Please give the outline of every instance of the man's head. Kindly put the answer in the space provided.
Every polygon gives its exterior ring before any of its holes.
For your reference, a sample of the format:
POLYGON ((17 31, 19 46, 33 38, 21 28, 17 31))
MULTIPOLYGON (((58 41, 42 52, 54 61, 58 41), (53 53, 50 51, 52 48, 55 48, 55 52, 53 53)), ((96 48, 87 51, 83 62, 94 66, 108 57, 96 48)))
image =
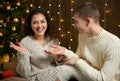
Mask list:
POLYGON ((92 18, 96 21, 94 22, 99 22, 99 18, 100 14, 98 9, 96 5, 94 3, 90 2, 85 2, 83 3, 78 5, 75 10, 75 14, 79 15, 77 16, 83 19, 86 19, 88 17, 92 18))
POLYGON ((80 4, 76 7, 74 15, 75 24, 75 28, 78 29, 79 33, 83 34, 84 33, 88 33, 86 34, 90 33, 91 27, 94 27, 92 26, 99 23, 99 16, 100 16, 97 6, 91 2, 86 2, 81 4, 80 4))

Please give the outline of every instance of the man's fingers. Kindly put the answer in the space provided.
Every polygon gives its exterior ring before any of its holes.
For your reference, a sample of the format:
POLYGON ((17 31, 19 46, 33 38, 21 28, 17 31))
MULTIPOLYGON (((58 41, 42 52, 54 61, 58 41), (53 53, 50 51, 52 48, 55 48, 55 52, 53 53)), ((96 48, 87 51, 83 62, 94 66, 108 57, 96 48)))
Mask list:
POLYGON ((69 59, 65 61, 64 64, 69 64, 70 66, 70 60, 69 59))
POLYGON ((50 54, 49 50, 45 50, 46 53, 50 54))
POLYGON ((56 54, 51 50, 45 50, 46 53, 51 54, 56 54))
POLYGON ((50 45, 50 47, 55 48, 58 46, 56 45, 50 45))

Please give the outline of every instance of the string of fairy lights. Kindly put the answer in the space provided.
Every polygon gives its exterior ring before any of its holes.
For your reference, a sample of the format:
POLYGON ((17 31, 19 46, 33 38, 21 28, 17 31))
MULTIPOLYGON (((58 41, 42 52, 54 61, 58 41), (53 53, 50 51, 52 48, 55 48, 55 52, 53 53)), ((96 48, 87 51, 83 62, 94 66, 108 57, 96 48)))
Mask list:
POLYGON ((71 14, 71 21, 70 19, 71 26, 68 32, 67 32, 69 35, 69 40, 70 38, 69 42, 69 46, 68 49, 71 49, 71 44, 73 40, 72 37, 71 32, 72 34, 71 28, 72 30, 72 26, 74 26, 73 21, 73 17, 74 19, 73 14, 73 6, 74 0, 71 0, 71 6, 70 4, 71 10, 70 8, 71 14))
MULTIPOLYGON (((59 1, 58 8, 58 12, 57 12, 59 19, 59 28, 58 26, 59 35, 63 36, 61 34, 62 29, 61 31, 61 23, 63 20, 61 18, 62 13, 61 12, 61 0, 57 0, 59 1)), ((61 44, 60 40, 59 42, 59 44, 61 44)), ((60 39, 60 37, 58 38, 60 39)))
POLYGON ((108 1, 106 0, 104 0, 104 14, 102 22, 105 24, 103 26, 105 29, 106 25, 106 21, 107 17, 106 17, 108 12, 109 12, 107 9, 108 5, 108 1))

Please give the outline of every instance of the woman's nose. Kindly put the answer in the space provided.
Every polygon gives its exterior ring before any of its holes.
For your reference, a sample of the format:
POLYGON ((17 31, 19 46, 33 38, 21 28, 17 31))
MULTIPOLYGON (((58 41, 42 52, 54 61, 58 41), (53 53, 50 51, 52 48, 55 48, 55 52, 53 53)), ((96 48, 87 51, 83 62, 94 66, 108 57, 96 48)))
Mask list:
POLYGON ((39 21, 38 26, 39 27, 43 26, 42 25, 39 21))

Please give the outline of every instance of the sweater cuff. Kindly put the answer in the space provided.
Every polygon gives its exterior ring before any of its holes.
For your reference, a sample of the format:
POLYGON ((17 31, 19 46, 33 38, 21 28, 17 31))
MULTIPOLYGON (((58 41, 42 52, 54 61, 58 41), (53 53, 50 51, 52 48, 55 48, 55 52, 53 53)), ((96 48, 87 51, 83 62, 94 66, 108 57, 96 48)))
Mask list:
POLYGON ((63 54, 68 58, 74 57, 78 57, 75 53, 65 48, 65 50, 63 54))
POLYGON ((22 53, 18 52, 19 56, 22 57, 30 57, 30 53, 27 51, 24 53, 22 53))

